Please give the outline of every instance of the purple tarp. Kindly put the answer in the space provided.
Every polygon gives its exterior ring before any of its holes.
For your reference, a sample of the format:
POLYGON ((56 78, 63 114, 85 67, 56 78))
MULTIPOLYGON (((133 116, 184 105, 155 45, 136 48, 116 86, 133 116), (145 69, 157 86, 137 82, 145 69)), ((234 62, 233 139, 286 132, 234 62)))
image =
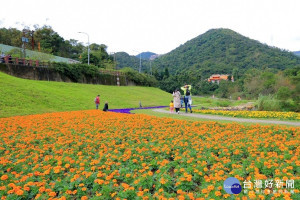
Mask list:
POLYGON ((120 113, 134 114, 130 112, 132 111, 131 110, 146 109, 162 108, 166 107, 168 106, 157 106, 155 107, 148 107, 136 108, 132 108, 116 109, 109 109, 108 111, 120 113))

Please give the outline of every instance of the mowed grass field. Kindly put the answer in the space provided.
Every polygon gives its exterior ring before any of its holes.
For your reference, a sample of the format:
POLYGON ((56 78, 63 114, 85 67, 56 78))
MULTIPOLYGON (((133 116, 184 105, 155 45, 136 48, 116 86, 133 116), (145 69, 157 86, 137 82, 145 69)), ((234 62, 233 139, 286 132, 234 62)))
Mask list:
POLYGON ((17 78, 0 72, 0 117, 4 117, 42 113, 62 111, 87 110, 95 108, 94 101, 96 95, 100 94, 101 99, 100 108, 102 109, 105 101, 108 101, 110 109, 117 108, 132 108, 139 107, 140 100, 143 106, 157 106, 168 105, 172 98, 171 94, 165 92, 157 88, 132 86, 115 86, 97 85, 59 82, 39 81, 17 78))

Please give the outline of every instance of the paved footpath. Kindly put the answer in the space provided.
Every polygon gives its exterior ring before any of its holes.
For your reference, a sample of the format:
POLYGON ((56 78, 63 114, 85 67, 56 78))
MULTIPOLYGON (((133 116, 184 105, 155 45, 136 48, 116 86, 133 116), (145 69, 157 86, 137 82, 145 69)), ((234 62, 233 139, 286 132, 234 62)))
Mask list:
MULTIPOLYGON (((180 115, 198 118, 214 120, 225 120, 239 122, 258 123, 274 124, 279 125, 285 125, 300 126, 300 122, 283 121, 273 120, 256 119, 242 118, 229 117, 214 115, 210 115, 198 114, 190 113, 180 112, 179 116, 180 115)), ((162 109, 153 109, 153 111, 171 114, 169 111, 162 109)), ((174 115, 178 115, 179 114, 173 113, 174 115)))

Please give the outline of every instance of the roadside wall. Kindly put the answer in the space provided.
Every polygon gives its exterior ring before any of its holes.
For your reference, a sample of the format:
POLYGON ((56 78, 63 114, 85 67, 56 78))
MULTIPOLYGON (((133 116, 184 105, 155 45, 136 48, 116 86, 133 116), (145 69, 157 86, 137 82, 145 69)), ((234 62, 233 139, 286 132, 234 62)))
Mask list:
MULTIPOLYGON (((27 66, 14 64, 10 64, 0 63, 0 71, 8 74, 14 76, 21 78, 35 80, 57 81, 60 82, 73 82, 67 77, 62 75, 50 67, 46 67, 40 66, 39 67, 33 66, 27 66)), ((118 77, 119 79, 119 86, 135 85, 132 81, 128 80, 127 80, 125 75, 120 75, 106 74, 99 72, 99 76, 97 78, 93 77, 89 77, 83 76, 80 81, 77 82, 81 83, 92 84, 114 85, 118 85, 118 77)))

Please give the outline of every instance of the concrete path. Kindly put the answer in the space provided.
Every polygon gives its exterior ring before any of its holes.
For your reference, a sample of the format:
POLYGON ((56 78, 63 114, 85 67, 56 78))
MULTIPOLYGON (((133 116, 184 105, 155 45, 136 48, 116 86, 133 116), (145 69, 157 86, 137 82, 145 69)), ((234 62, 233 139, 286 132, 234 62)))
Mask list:
MULTIPOLYGON (((242 118, 229 117, 214 115, 199 114, 180 112, 179 116, 180 115, 198 118, 214 120, 225 120, 237 122, 260 123, 272 124, 283 125, 300 126, 300 122, 283 121, 262 119, 258 119, 242 118)), ((157 112, 166 113, 170 114, 170 112, 166 110, 162 109, 153 109, 153 111, 157 112)), ((175 113, 174 113, 174 115, 179 115, 175 113)))

